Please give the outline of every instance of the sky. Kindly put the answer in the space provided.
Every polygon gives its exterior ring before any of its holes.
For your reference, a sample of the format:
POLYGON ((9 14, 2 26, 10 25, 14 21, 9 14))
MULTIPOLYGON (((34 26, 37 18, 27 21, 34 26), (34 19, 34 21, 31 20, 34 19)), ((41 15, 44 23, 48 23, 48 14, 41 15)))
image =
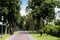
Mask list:
POLYGON ((54 10, 56 11, 54 12, 56 12, 60 11, 60 8, 57 8, 57 5, 54 10))
POLYGON ((55 7, 56 19, 60 19, 60 13, 57 12, 60 11, 60 8, 57 8, 57 6, 55 7))
POLYGON ((21 0, 22 2, 21 7, 21 11, 20 12, 22 16, 26 16, 26 11, 25 10, 27 5, 28 7, 28 0, 21 0))

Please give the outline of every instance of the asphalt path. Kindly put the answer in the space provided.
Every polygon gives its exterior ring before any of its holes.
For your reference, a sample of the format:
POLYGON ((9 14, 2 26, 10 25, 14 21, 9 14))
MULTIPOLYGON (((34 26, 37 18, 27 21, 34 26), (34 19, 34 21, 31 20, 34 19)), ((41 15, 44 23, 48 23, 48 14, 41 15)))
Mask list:
POLYGON ((7 39, 5 40, 35 40, 35 38, 34 38, 30 35, 28 31, 20 31, 18 32, 14 35, 13 35, 7 39))

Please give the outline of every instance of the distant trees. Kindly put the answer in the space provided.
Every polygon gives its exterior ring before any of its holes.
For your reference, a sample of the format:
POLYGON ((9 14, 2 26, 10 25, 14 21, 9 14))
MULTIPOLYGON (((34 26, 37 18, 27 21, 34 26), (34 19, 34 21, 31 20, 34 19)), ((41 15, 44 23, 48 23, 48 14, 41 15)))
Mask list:
POLYGON ((20 22, 19 26, 20 30, 23 30, 25 25, 24 26, 24 22, 26 18, 25 16, 20 16, 20 22))
POLYGON ((25 26, 26 30, 33 30, 32 25, 33 27, 33 23, 31 14, 29 13, 26 17, 25 22, 26 22, 25 26))

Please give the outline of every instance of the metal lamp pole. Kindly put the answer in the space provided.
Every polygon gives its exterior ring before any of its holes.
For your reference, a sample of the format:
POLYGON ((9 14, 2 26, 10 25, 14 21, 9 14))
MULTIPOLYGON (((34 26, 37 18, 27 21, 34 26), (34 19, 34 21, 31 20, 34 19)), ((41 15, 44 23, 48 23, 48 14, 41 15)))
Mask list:
MULTIPOLYGON (((1 33, 2 37, 3 35, 2 36, 3 33, 3 24, 2 24, 1 33)), ((3 21, 4 19, 3 15, 1 19, 2 19, 2 23, 3 21)))

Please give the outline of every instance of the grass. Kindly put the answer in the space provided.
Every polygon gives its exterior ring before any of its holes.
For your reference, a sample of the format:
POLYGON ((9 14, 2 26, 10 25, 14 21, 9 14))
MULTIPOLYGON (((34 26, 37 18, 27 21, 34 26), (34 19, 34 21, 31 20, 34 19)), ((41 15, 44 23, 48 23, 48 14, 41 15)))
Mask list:
POLYGON ((44 34, 41 36, 42 35, 35 33, 37 32, 30 32, 31 35, 37 40, 60 40, 60 38, 56 37, 50 35, 44 34))
MULTIPOLYGON (((0 38, 0 40, 5 40, 11 36, 10 34, 3 34, 2 38, 0 38)), ((12 33, 14 34, 18 33, 16 32, 12 33)))
POLYGON ((0 40, 5 40, 11 35, 7 34, 3 34, 2 38, 0 38, 0 40))

